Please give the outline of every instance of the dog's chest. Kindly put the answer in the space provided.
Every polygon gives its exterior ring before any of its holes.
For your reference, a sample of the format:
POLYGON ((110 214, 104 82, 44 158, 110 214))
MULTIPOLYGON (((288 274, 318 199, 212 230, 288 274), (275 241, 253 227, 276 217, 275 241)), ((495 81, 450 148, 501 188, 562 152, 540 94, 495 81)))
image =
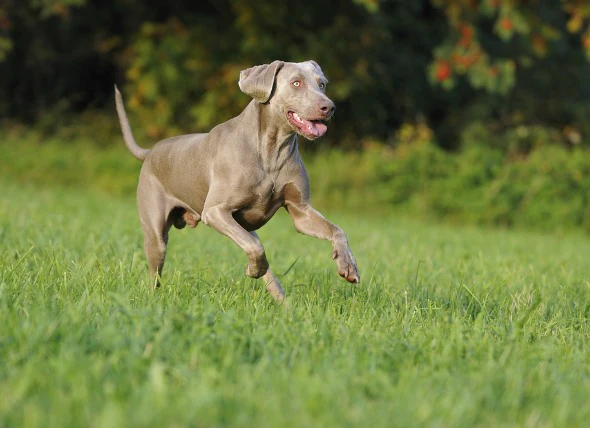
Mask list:
POLYGON ((277 184, 272 180, 266 180, 258 185, 256 191, 253 193, 251 201, 244 207, 234 212, 233 216, 240 225, 249 231, 256 230, 266 224, 283 204, 283 199, 277 184))

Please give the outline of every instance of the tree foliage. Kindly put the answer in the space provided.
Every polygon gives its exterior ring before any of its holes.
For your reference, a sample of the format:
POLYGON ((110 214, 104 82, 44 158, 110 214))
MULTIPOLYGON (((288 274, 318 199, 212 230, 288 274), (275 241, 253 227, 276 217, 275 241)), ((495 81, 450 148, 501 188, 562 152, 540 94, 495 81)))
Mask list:
POLYGON ((449 24, 449 32, 446 39, 435 51, 435 59, 431 65, 429 72, 431 82, 442 86, 447 89, 453 89, 457 77, 465 76, 473 87, 493 92, 506 93, 514 87, 516 64, 526 67, 532 67, 535 59, 546 58, 550 52, 565 37, 567 32, 578 35, 582 49, 590 60, 590 5, 585 1, 575 0, 556 2, 549 2, 538 0, 432 0, 433 4, 443 10, 449 24), (503 42, 499 47, 489 40, 493 37, 503 42))
POLYGON ((294 61, 313 58, 320 63, 330 80, 329 94, 337 103, 337 125, 329 135, 344 146, 361 147, 363 138, 390 139, 404 123, 426 123, 435 130, 442 146, 455 147, 459 130, 476 119, 500 127, 539 122, 590 134, 583 119, 589 109, 590 7, 582 0, 547 2, 540 0, 421 0, 403 2, 368 0, 335 3, 327 0, 296 4, 255 0, 152 2, 132 0, 8 0, 0 4, 0 115, 33 122, 50 112, 60 115, 96 108, 112 108, 112 83, 122 86, 130 108, 148 136, 154 139, 179 132, 204 131, 239 112, 248 100, 236 87, 240 69, 279 58, 294 61))

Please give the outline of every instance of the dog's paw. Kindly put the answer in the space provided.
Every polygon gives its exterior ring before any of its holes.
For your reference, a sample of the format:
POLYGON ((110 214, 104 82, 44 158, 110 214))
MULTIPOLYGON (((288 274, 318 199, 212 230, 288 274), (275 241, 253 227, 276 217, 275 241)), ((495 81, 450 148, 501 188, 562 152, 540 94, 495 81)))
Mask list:
POLYGON ((349 282, 352 283, 360 283, 360 276, 355 258, 349 248, 341 250, 333 250, 333 258, 336 262, 338 267, 338 274, 349 282))
POLYGON ((269 265, 267 261, 265 256, 258 259, 250 260, 246 268, 246 273, 245 271, 246 276, 253 278, 259 278, 263 276, 267 272, 269 265))

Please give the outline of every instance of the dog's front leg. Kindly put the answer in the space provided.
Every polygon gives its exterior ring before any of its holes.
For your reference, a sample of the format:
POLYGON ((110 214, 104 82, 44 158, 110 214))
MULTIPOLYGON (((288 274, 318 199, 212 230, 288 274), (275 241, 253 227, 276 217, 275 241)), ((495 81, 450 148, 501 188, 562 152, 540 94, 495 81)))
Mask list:
POLYGON ((201 217, 203 222, 217 231, 233 240, 247 255, 249 260, 246 270, 246 275, 253 278, 259 278, 266 274, 269 266, 266 258, 264 249, 260 241, 257 236, 247 231, 236 222, 232 215, 232 211, 225 206, 221 205, 217 205, 212 207, 205 207, 201 217))
POLYGON ((314 237, 331 241, 333 249, 332 257, 337 263, 339 275, 351 283, 356 283, 360 282, 360 276, 356 261, 350 249, 346 235, 342 229, 331 223, 320 213, 308 204, 303 204, 287 203, 286 208, 294 222, 295 227, 298 232, 314 237))
MULTIPOLYGON (((262 279, 264 283, 267 290, 276 301, 281 302, 285 299, 285 293, 278 278, 273 274, 270 267, 263 276, 262 279)), ((259 239, 256 232, 252 231, 251 234, 257 239, 259 239)))

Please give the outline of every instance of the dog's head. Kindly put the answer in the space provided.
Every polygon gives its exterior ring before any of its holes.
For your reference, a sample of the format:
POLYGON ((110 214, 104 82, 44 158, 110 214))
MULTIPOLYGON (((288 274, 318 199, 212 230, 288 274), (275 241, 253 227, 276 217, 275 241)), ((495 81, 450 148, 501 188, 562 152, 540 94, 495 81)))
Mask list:
POLYGON ((300 63, 291 63, 280 61, 275 61, 270 64, 260 65, 244 70, 240 74, 239 86, 242 91, 259 102, 272 104, 283 119, 286 127, 310 140, 314 140, 324 135, 327 130, 326 122, 333 116, 335 109, 334 103, 325 95, 326 86, 328 82, 318 64, 311 60, 300 63))

